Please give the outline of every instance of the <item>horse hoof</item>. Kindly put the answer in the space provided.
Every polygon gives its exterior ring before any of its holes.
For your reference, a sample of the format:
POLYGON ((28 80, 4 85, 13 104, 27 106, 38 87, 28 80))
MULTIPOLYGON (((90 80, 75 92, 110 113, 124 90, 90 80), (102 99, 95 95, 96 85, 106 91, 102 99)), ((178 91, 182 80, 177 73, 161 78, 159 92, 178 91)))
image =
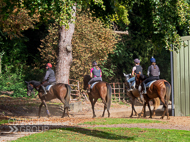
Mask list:
POLYGON ((95 115, 91 118, 95 118, 97 116, 95 115))
POLYGON ((161 116, 160 119, 163 119, 165 117, 161 116))

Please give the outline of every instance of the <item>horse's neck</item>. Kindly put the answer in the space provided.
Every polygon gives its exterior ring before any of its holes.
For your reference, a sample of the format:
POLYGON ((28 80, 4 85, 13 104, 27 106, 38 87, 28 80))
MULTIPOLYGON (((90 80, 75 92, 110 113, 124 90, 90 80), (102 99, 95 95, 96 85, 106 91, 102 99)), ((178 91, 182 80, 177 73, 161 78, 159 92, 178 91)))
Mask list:
POLYGON ((36 89, 40 86, 40 82, 38 81, 32 81, 31 83, 34 87, 36 90, 38 90, 36 89))

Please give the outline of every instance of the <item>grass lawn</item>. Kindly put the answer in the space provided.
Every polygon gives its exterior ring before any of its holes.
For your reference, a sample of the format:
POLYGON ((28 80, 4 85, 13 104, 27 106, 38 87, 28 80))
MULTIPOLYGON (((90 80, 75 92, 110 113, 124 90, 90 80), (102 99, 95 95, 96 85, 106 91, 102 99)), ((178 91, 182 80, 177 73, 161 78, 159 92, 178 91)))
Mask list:
POLYGON ((123 118, 100 118, 100 119, 98 118, 94 120, 95 121, 80 123, 79 125, 87 124, 88 125, 105 125, 110 124, 108 125, 117 124, 124 124, 139 123, 163 123, 162 121, 154 120, 143 119, 133 118, 134 119, 130 118, 131 119, 123 118))
POLYGON ((65 141, 72 142, 78 141, 85 142, 95 142, 114 141, 121 141, 148 142, 146 141, 157 142, 186 142, 190 141, 190 131, 176 130, 172 130, 152 129, 130 128, 63 128, 61 129, 55 129, 40 133, 35 134, 21 138, 15 141, 16 142, 61 142, 65 141))

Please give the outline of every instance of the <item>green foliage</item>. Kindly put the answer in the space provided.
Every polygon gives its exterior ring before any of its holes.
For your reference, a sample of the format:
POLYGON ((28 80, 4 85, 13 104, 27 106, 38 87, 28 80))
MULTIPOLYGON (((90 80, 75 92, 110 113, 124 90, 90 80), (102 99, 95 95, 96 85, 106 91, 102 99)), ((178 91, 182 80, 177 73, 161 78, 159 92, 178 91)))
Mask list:
POLYGON ((26 96, 26 86, 23 80, 24 76, 23 75, 23 66, 18 67, 21 69, 17 69, 15 73, 12 73, 11 71, 13 67, 14 66, 6 66, 6 72, 0 74, 0 90, 3 91, 13 91, 13 94, 10 96, 17 97, 22 97, 26 96))

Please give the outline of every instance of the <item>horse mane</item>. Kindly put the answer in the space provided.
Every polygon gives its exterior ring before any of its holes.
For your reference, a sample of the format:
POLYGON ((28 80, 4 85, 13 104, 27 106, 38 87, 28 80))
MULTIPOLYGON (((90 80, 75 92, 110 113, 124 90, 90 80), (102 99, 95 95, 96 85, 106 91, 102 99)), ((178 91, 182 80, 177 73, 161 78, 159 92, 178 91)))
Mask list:
POLYGON ((86 79, 90 80, 91 79, 90 75, 86 75, 85 74, 84 79, 86 79))
POLYGON ((41 84, 40 81, 31 80, 30 82, 29 80, 29 84, 33 84, 35 86, 39 86, 41 84))
POLYGON ((140 74, 140 79, 143 80, 144 80, 148 77, 147 76, 142 74, 141 76, 140 74))

